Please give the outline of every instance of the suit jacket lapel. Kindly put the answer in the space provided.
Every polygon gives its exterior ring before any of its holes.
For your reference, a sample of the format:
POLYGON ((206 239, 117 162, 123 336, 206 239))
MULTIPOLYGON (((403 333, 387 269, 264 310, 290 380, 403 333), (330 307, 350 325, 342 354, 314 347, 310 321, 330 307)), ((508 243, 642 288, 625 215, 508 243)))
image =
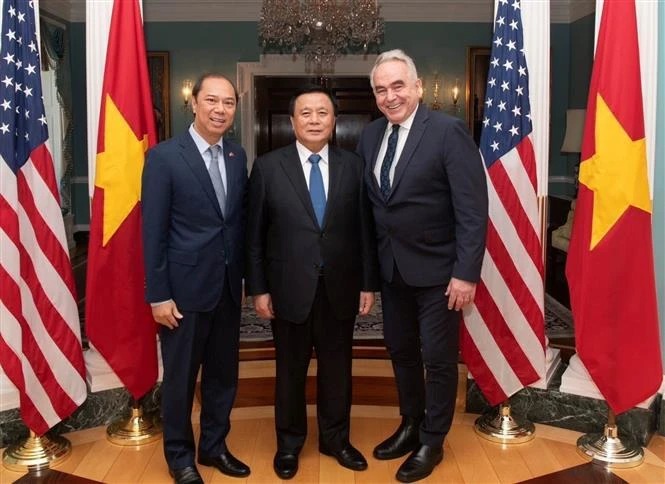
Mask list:
POLYGON ((290 181, 302 203, 305 208, 314 222, 317 223, 308 188, 298 153, 295 144, 292 144, 289 149, 284 151, 284 155, 281 161, 282 168, 290 181))
POLYGON ((378 124, 378 132, 376 135, 375 145, 373 151, 370 161, 366 166, 367 174, 370 186, 377 194, 381 199, 383 197, 380 191, 380 187, 374 175, 374 168, 377 162, 378 155, 388 122, 386 118, 383 118, 382 122, 378 124))
POLYGON ((413 156, 414 152, 420 141, 424 133, 428 116, 428 109, 421 104, 418 108, 412 124, 405 144, 395 169, 391 192, 388 201, 393 196, 404 173, 413 156))
POLYGON ((220 216, 222 216, 218 201, 208 172, 206 168, 205 163, 194 142, 189 133, 185 133, 181 139, 180 145, 182 149, 182 156, 202 186, 203 190, 210 199, 213 206, 220 216))
POLYGON ((226 214, 231 213, 233 203, 236 199, 236 191, 238 187, 235 181, 238 176, 238 170, 239 168, 235 152, 231 150, 229 143, 223 143, 223 149, 227 184, 226 182, 226 214))
POLYGON ((329 145, 329 156, 328 165, 329 181, 327 201, 323 224, 325 227, 329 218, 329 215, 334 206, 334 202, 336 199, 339 189, 345 165, 340 155, 335 148, 329 145))

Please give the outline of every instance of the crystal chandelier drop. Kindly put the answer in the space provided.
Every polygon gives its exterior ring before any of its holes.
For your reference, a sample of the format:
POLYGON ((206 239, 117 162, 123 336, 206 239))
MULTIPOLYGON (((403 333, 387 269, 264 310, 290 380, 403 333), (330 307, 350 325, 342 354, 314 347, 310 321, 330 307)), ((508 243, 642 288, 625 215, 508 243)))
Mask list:
POLYGON ((307 71, 321 74, 334 71, 334 65, 338 55, 359 52, 367 53, 373 47, 377 48, 383 42, 384 20, 379 15, 380 8, 376 0, 263 0, 258 28, 259 40, 264 52, 271 51, 288 52, 295 56, 299 54, 304 55, 307 71))

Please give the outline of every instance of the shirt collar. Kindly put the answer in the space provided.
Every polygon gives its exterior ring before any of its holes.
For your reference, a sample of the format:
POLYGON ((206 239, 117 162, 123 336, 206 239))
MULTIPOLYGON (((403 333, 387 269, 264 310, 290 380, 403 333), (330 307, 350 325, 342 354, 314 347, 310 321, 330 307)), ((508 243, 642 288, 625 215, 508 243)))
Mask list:
MULTIPOLYGON (((194 127, 194 124, 192 123, 189 128, 189 133, 193 140, 197 148, 202 156, 205 151, 206 152, 211 145, 198 133, 194 127)), ((223 138, 221 137, 215 144, 219 145, 220 149, 220 153, 223 153, 223 138)))
MULTIPOLYGON (((309 157, 313 152, 311 151, 298 141, 296 141, 296 146, 299 156, 301 164, 303 165, 307 162, 309 157)), ((321 162, 328 163, 329 151, 329 146, 327 143, 318 153, 321 157, 321 162)))
MULTIPOLYGON (((402 128, 408 131, 411 127, 413 123, 417 110, 418 112, 418 107, 416 107, 409 117, 401 123, 399 123, 400 128, 402 128)), ((393 124, 389 122, 388 123, 386 129, 387 132, 391 132, 393 124)))

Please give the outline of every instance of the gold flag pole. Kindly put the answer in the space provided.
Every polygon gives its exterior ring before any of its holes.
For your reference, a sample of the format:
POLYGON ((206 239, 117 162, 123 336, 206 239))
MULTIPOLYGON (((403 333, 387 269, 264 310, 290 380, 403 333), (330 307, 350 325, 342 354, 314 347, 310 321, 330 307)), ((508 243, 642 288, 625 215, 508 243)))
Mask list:
POLYGON ((504 444, 512 444, 523 443, 532 440, 535 436, 535 427, 533 423, 527 420, 519 421, 512 415, 509 400, 506 400, 499 405, 498 414, 487 413, 475 420, 474 430, 477 434, 487 440, 504 444))
POLYGON ((12 471, 23 472, 27 470, 34 471, 48 469, 50 465, 57 465, 63 462, 71 453, 71 444, 66 438, 59 436, 38 436, 31 430, 29 435, 26 439, 19 443, 8 447, 3 453, 2 460, 4 467, 12 471))
POLYGON ((128 418, 121 418, 111 423, 107 428, 107 439, 114 444, 126 446, 137 446, 151 443, 161 438, 161 425, 157 419, 145 414, 138 400, 134 398, 132 402, 131 412, 128 418))
POLYGON ((601 465, 610 468, 627 468, 639 466, 644 461, 644 453, 642 447, 636 443, 636 441, 630 437, 626 436, 619 438, 618 433, 618 428, 616 422, 616 416, 612 410, 608 408, 608 420, 602 433, 585 434, 578 439, 577 444, 578 453, 595 464, 601 465))

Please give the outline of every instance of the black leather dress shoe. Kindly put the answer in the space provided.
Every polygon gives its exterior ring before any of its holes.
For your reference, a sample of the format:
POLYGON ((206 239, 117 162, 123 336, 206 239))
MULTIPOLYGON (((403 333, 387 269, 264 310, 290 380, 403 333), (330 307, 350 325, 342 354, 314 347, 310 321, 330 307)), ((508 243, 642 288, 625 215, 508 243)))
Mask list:
POLYGON ((215 467, 223 474, 233 477, 245 477, 250 475, 250 468, 245 464, 236 458, 227 450, 218 456, 214 457, 208 457, 199 455, 198 459, 198 463, 202 465, 215 467))
POLYGON ((435 467, 442 461, 443 455, 443 451, 441 447, 432 447, 425 445, 421 445, 418 449, 411 454, 402 464, 397 471, 396 477, 398 481, 407 483, 416 481, 424 478, 430 475, 435 467))
POLYGON ((174 479, 175 484, 203 484, 204 482, 197 469, 193 466, 189 466, 181 469, 169 469, 169 473, 174 479))
POLYGON ((361 471, 367 469, 368 465, 366 460, 360 452, 349 443, 348 443, 338 450, 333 450, 328 448, 324 445, 320 444, 319 449, 322 454, 334 457, 338 462, 342 466, 355 471, 361 471))
POLYGON ((298 470, 298 455, 279 451, 275 455, 273 462, 273 467, 278 477, 285 480, 293 478, 296 474, 298 470))
POLYGON ((415 450, 419 447, 419 429, 422 419, 418 419, 411 417, 404 416, 400 425, 395 432, 387 439, 376 446, 373 452, 375 458, 381 460, 387 460, 401 457, 415 450))

